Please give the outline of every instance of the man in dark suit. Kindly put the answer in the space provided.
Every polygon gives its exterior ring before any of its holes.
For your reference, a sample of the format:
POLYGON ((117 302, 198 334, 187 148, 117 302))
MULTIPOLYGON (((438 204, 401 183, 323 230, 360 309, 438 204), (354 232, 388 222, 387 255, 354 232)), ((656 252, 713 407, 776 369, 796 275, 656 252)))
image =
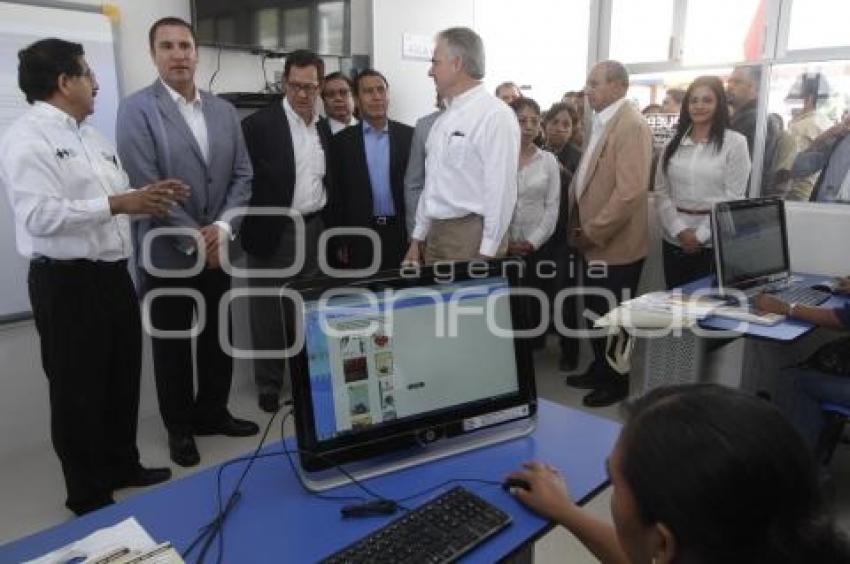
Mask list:
MULTIPOLYGON (((310 51, 298 50, 286 57, 283 78, 284 98, 246 118, 242 125, 254 172, 251 206, 256 211, 271 212, 275 215, 247 215, 242 228, 242 244, 247 254, 248 267, 255 271, 250 283, 253 289, 272 292, 296 277, 308 277, 317 274, 318 238, 330 220, 333 198, 329 186, 328 145, 331 134, 328 124, 314 112, 324 70, 323 60, 310 51), (295 225, 286 212, 297 212, 304 221, 303 238, 298 238, 295 225), (295 264, 300 246, 304 264, 295 264)), ((264 411, 273 412, 278 409, 280 393, 288 391, 284 388, 284 357, 274 353, 284 348, 283 320, 279 295, 254 296, 251 300, 252 349, 265 358, 254 358, 255 379, 259 393, 259 404, 264 411)))
POLYGON ((154 368, 160 411, 169 434, 169 448, 172 461, 182 466, 192 466, 201 461, 193 435, 250 436, 260 431, 255 423, 232 417, 227 407, 232 378, 232 358, 219 345, 219 326, 229 329, 229 315, 219 316, 219 303, 230 287, 230 277, 219 262, 219 249, 233 239, 240 227, 240 218, 232 215, 250 199, 252 171, 234 106, 195 86, 194 78, 198 59, 194 33, 188 22, 170 17, 155 21, 149 32, 150 52, 160 77, 151 85, 123 100, 118 110, 117 143, 120 156, 133 185, 142 185, 166 178, 177 178, 192 188, 190 199, 173 209, 166 218, 141 218, 134 226, 140 285, 144 292, 165 293, 149 300, 152 327, 172 335, 155 334, 152 339, 154 368), (154 236, 160 227, 181 227, 196 237, 170 234, 154 236), (191 331, 196 316, 201 326, 193 363, 191 331), (206 263, 195 273, 183 278, 199 261, 198 254, 205 254, 206 263), (193 364, 197 367, 197 391, 194 387, 193 364), (150 241, 149 253, 143 252, 146 240, 150 241))
POLYGON ((354 83, 355 99, 360 110, 361 122, 338 133, 332 141, 332 150, 339 201, 337 221, 341 226, 373 229, 380 239, 380 249, 374 248, 371 241, 362 237, 349 237, 344 246, 343 259, 351 268, 369 268, 378 252, 380 269, 398 268, 407 248, 407 231, 405 223, 404 175, 407 168, 413 131, 410 126, 388 119, 389 87, 385 77, 376 70, 368 69, 359 73, 354 83))

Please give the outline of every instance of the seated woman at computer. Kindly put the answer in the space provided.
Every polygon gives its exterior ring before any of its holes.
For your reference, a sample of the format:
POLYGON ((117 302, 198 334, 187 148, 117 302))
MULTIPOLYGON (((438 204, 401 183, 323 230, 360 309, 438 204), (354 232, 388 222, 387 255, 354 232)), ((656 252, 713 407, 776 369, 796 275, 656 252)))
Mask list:
POLYGON ((745 136, 729 129, 729 115, 726 97, 722 82, 715 76, 700 76, 688 87, 681 110, 676 132, 665 148, 655 178, 655 199, 663 231, 663 255, 665 278, 668 290, 709 274, 712 268, 710 212, 714 202, 744 198, 750 171, 750 160, 745 136))
POLYGON ((678 563, 758 563, 787 564, 807 562, 834 563, 850 561, 850 548, 823 511, 819 499, 815 465, 802 439, 770 403, 742 392, 711 384, 657 388, 634 403, 607 465, 613 489, 611 508, 614 526, 595 519, 574 504, 557 470, 535 461, 509 477, 526 480, 530 489, 512 488, 513 495, 534 510, 566 527, 603 563, 659 564, 678 563))
MULTIPOLYGON (((792 390, 789 403, 785 407, 792 422, 813 449, 816 445, 825 422, 820 403, 825 401, 850 407, 850 347, 845 338, 825 345, 802 365, 785 369, 780 381, 785 382, 792 390)), ((787 303, 772 295, 762 294, 754 298, 753 306, 760 310, 808 322, 821 327, 843 330, 850 329, 850 300, 839 308, 808 306, 787 303)), ((850 276, 839 280, 834 293, 850 294, 850 276)))

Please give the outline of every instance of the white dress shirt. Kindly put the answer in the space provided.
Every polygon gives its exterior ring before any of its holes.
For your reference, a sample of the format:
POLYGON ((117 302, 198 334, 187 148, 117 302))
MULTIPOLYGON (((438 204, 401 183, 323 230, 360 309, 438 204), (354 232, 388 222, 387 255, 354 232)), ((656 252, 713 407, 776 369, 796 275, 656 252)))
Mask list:
POLYGON ((291 207, 303 214, 313 213, 323 208, 327 199, 323 182, 326 170, 325 157, 316 126, 318 119, 318 115, 314 113, 310 122, 306 123, 293 109, 285 97, 282 103, 289 124, 294 152, 295 166, 295 182, 294 193, 291 207))
POLYGON ((166 90, 174 101, 198 144, 205 162, 209 163, 209 147, 208 132, 203 112, 202 101, 199 90, 195 88, 195 96, 192 101, 188 101, 179 93, 168 85, 163 81, 161 81, 166 90))
POLYGON ((511 241, 528 241, 536 250, 547 241, 554 231, 558 217, 560 198, 560 171, 556 158, 552 153, 535 148, 535 153, 529 162, 520 168, 518 174, 518 193, 516 206, 510 226, 509 235, 511 241))
POLYGON ((669 242, 678 245, 677 235, 685 229, 693 228, 700 243, 710 246, 711 240, 710 213, 699 215, 678 210, 710 212, 714 203, 744 198, 750 171, 750 161, 746 138, 741 134, 727 128, 724 135, 723 146, 718 152, 713 142, 694 143, 689 134, 684 136, 678 149, 671 158, 667 172, 663 171, 663 152, 657 166, 655 185, 655 199, 665 238, 669 242))
POLYGON ((131 252, 131 239, 128 215, 111 215, 108 197, 126 192, 129 187, 128 178, 121 165, 114 147, 86 121, 78 125, 76 119, 54 106, 43 102, 37 102, 8 128, 0 141, 0 182, 8 196, 14 213, 17 249, 22 256, 29 258, 43 256, 58 259, 81 259, 115 261, 127 258, 131 252))
POLYGON ((495 255, 510 223, 517 197, 517 174, 520 140, 519 126, 514 111, 479 85, 446 102, 446 109, 433 125, 426 142, 425 185, 417 207, 416 224, 412 237, 418 240, 426 240, 433 219, 459 218, 473 213, 483 216, 483 236, 479 251, 482 255, 491 256, 495 255))
POLYGON ((354 126, 359 123, 357 119, 352 116, 347 124, 334 119, 328 116, 328 124, 330 128, 332 135, 336 135, 337 133, 350 126, 354 126))
MULTIPOLYGON (((187 101, 182 95, 161 80, 162 84, 176 104, 181 115, 189 128, 199 147, 204 161, 209 165, 209 142, 208 131, 203 111, 202 99, 199 90, 195 88, 195 97, 191 102, 187 101)), ((226 232, 231 240, 235 239, 235 234, 233 233, 232 226, 227 222, 219 220, 213 223, 226 232)), ((189 254, 193 254, 195 251, 194 247, 189 249, 189 254)))
POLYGON ((577 202, 583 193, 590 160, 596 147, 603 136, 609 122, 620 108, 626 102, 625 98, 621 98, 594 115, 592 123, 591 135, 586 148, 583 153, 577 172, 575 186, 576 194, 575 198, 577 202))

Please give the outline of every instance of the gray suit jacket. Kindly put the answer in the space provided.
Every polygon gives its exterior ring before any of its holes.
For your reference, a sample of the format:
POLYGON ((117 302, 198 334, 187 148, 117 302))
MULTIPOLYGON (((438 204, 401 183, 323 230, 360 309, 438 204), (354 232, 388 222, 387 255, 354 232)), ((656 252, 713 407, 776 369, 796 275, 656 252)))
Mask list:
POLYGON ((407 234, 411 236, 415 225, 416 211, 421 193, 424 188, 425 176, 426 142, 432 126, 438 117, 442 114, 442 110, 438 110, 417 120, 413 135, 408 164, 404 180, 404 198, 405 202, 407 234))
MULTIPOLYGON (((155 227, 168 226, 199 228, 219 221, 227 210, 248 204, 251 193, 252 167, 246 150, 241 127, 235 108, 227 102, 205 91, 200 92, 209 141, 209 163, 205 162, 198 144, 176 104, 158 78, 154 83, 123 100, 119 106, 116 137, 119 154, 132 186, 137 187, 168 178, 180 179, 191 187, 191 196, 186 202, 174 207, 169 217, 165 219, 146 217, 134 222, 137 264, 141 265, 141 244, 146 233, 155 227)), ((151 249, 152 262, 159 268, 187 268, 195 263, 196 257, 186 253, 193 243, 187 237, 156 237, 151 249)), ((229 222, 235 235, 241 223, 241 217, 229 222)))

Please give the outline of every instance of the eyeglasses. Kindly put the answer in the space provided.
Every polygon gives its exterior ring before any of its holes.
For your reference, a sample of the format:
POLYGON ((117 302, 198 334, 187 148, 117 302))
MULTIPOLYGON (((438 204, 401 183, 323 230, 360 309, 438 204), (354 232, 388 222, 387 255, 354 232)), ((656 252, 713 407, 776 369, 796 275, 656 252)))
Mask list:
POLYGON ((327 98, 332 98, 336 97, 343 98, 347 98, 351 93, 349 89, 345 88, 339 89, 325 89, 323 92, 323 96, 327 98))
POLYGON ((520 125, 527 125, 536 126, 540 125, 541 121, 539 117, 518 117, 518 121, 520 125))
POLYGON ((94 81, 95 79, 95 73, 90 69, 92 68, 86 68, 83 72, 78 75, 79 76, 83 78, 89 79, 90 81, 94 81))
POLYGON ((287 81, 286 84, 287 89, 291 89, 295 93, 303 93, 309 96, 314 95, 318 90, 319 84, 302 83, 298 83, 290 81, 287 81))

